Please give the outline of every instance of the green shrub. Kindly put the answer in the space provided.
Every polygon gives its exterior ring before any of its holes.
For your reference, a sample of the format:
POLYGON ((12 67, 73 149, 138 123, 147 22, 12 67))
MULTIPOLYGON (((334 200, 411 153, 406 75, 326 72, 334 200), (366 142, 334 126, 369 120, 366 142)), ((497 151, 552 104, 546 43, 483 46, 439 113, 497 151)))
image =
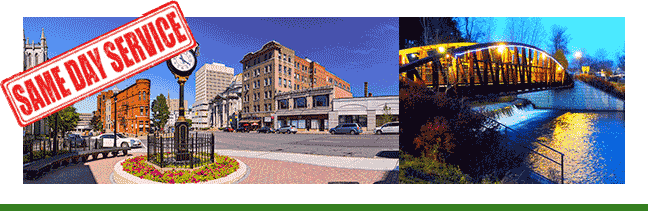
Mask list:
POLYGON ((400 152, 400 157, 401 161, 399 167, 399 183, 404 184, 465 184, 480 183, 487 184, 496 183, 494 184, 501 183, 495 179, 491 180, 493 178, 486 177, 480 181, 479 179, 474 179, 470 176, 462 172, 459 167, 437 161, 431 158, 423 157, 416 157, 400 152))

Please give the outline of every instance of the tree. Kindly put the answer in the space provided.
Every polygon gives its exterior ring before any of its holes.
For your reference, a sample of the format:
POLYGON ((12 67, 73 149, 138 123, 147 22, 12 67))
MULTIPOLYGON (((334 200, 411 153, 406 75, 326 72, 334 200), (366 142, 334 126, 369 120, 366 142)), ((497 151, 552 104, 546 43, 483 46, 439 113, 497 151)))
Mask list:
POLYGON ((169 109, 166 103, 166 99, 163 94, 160 94, 160 95, 156 97, 152 103, 151 108, 151 112, 153 116, 152 123, 153 121, 153 126, 158 130, 163 129, 167 122, 169 118, 169 113, 170 115, 169 109))
POLYGON ((192 120, 190 119, 186 119, 187 125, 188 123, 188 128, 191 129, 192 124, 192 120))
POLYGON ((617 67, 624 71, 625 71, 625 49, 618 53, 617 54, 617 67))
POLYGON ((541 21, 541 18, 510 17, 506 19, 506 27, 505 36, 507 41, 523 43, 536 46, 541 48, 540 44, 545 40, 546 35, 546 31, 541 21))
POLYGON ((570 35, 566 33, 567 28, 562 26, 559 26, 554 24, 551 28, 552 32, 550 51, 554 55, 558 50, 562 50, 566 55, 570 54, 570 52, 567 47, 567 45, 571 39, 570 35))
POLYGON ((93 130, 98 132, 103 130, 103 123, 101 121, 101 117, 96 114, 94 114, 91 120, 90 124, 93 130))
POLYGON ((569 62, 567 60, 565 55, 562 50, 558 50, 553 56, 562 66, 565 70, 568 69, 569 69, 569 62))
POLYGON ((57 115, 58 115, 58 129, 61 133, 61 136, 65 136, 68 132, 74 129, 77 125, 80 119, 79 115, 74 107, 70 106, 63 109, 47 117, 47 121, 51 124, 50 128, 55 131, 54 129, 57 115))
POLYGON ((400 39, 399 48, 404 49, 412 47, 451 42, 460 42, 464 41, 458 28, 457 21, 449 17, 404 17, 399 19, 399 37, 400 39))
POLYGON ((593 68, 597 71, 612 71, 613 65, 614 65, 612 60, 608 59, 608 54, 607 50, 603 48, 598 48, 594 56, 595 60, 595 62, 593 68))
POLYGON ((463 38, 467 41, 470 42, 475 42, 479 41, 483 38, 485 37, 485 32, 484 32, 482 27, 483 27, 484 20, 481 19, 483 18, 473 17, 462 17, 460 18, 455 18, 460 29, 462 33, 463 38))
POLYGON ((394 116, 391 112, 391 108, 386 105, 384 105, 383 110, 383 115, 378 117, 377 122, 377 126, 381 126, 386 123, 392 122, 393 121, 395 117, 394 116))

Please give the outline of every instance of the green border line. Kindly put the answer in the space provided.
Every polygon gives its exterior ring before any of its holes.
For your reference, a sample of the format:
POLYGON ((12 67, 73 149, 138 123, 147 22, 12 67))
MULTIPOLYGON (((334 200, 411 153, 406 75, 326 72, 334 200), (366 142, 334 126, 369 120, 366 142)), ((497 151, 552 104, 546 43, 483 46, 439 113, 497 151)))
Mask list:
POLYGON ((0 211, 648 211, 648 204, 0 204, 0 211))

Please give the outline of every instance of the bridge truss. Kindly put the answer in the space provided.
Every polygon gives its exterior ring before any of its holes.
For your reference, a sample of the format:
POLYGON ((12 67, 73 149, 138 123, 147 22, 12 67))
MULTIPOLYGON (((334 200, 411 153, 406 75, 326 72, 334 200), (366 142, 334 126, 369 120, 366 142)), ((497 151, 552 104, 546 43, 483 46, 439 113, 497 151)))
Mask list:
POLYGON ((400 76, 425 83, 428 87, 449 93, 465 96, 492 94, 503 94, 520 93, 546 89, 569 87, 573 85, 571 78, 562 65, 553 57, 537 47, 520 43, 510 42, 493 42, 491 43, 449 43, 410 48, 399 51, 400 76))

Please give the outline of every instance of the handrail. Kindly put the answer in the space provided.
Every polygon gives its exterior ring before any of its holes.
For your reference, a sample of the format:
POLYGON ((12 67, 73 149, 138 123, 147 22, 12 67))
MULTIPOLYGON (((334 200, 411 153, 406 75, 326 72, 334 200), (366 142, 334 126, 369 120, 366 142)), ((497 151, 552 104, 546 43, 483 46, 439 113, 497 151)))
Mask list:
POLYGON ((534 140, 527 138, 523 135, 519 134, 518 133, 517 131, 501 123, 496 120, 482 114, 478 113, 475 114, 477 114, 484 117, 489 121, 493 123, 494 123, 495 127, 489 127, 484 124, 482 124, 483 127, 488 128, 494 128, 498 126, 504 127, 506 132, 507 129, 511 132, 518 134, 518 137, 521 136, 520 138, 527 141, 534 142, 535 142, 552 151, 559 154, 561 157, 560 163, 559 163, 555 160, 540 153, 534 150, 533 149, 523 145, 519 145, 542 157, 561 166, 561 183, 564 184, 564 155, 563 153, 552 148, 539 141, 534 140))

